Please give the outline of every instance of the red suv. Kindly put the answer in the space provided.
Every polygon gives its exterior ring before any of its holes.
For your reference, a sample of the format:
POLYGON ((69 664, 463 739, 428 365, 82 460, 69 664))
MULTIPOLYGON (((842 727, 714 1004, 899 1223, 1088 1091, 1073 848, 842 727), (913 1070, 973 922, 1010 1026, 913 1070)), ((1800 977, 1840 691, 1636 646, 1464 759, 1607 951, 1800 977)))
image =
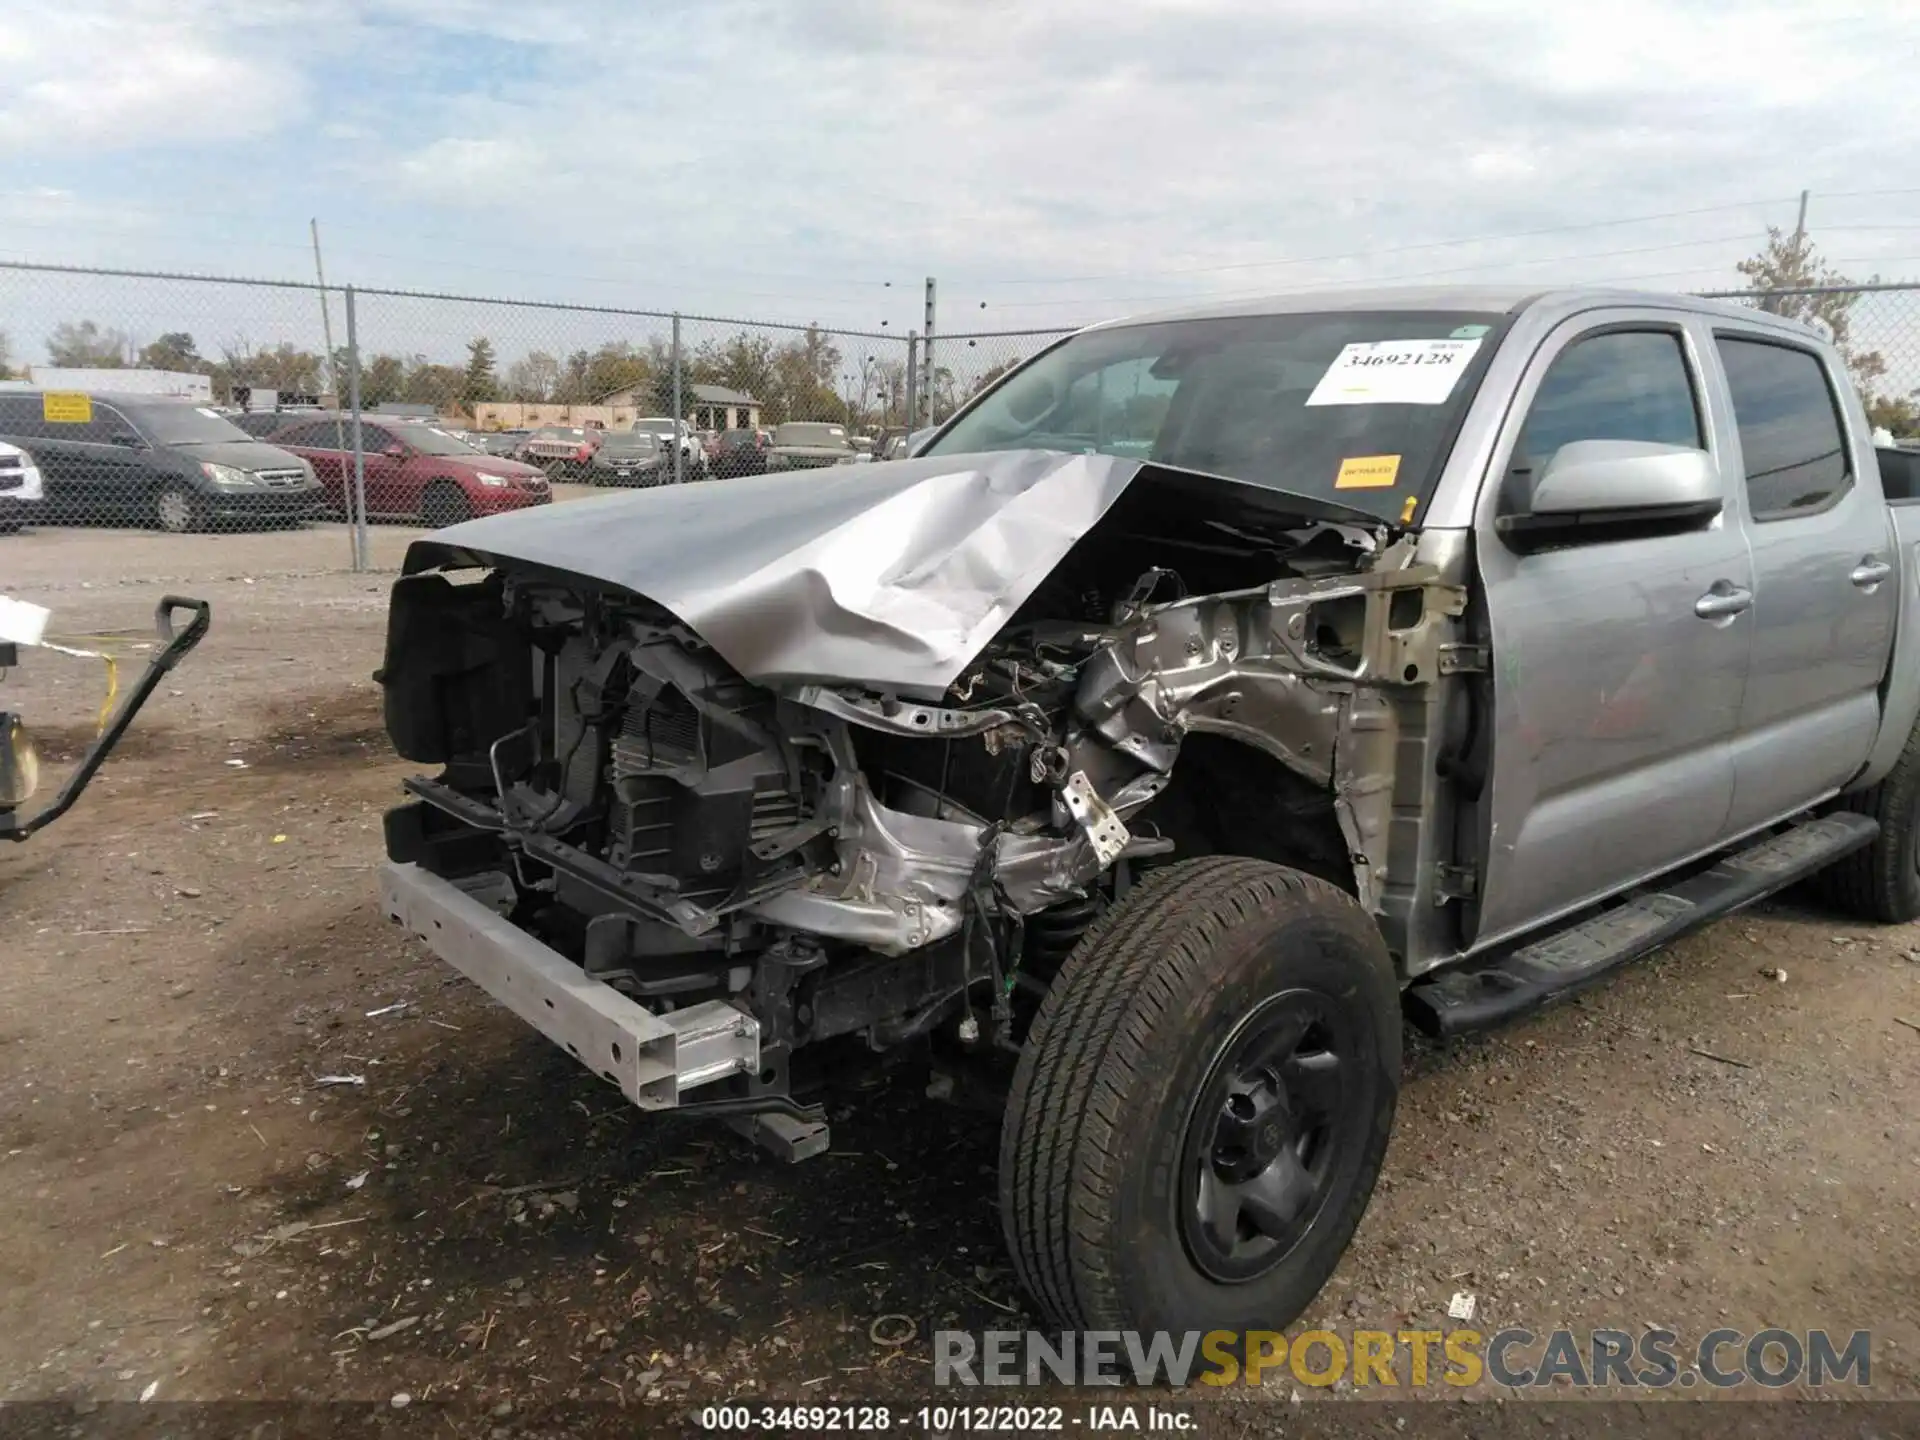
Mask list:
MULTIPOLYGON (((426 424, 363 423, 364 479, 368 517, 418 520, 435 529, 474 517, 551 502, 549 480, 539 469, 512 459, 487 455, 442 430, 426 424)), ((323 486, 330 505, 344 514, 354 468, 351 420, 344 416, 317 421, 310 419, 275 433, 272 443, 309 461, 323 486)))

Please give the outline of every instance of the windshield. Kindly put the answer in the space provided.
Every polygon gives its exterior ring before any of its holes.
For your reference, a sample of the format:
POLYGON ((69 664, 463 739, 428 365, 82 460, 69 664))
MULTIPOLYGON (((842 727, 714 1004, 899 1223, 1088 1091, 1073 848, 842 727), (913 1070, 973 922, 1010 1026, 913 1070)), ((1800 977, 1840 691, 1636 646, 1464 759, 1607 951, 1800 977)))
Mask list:
POLYGON ((820 423, 792 422, 778 426, 774 435, 774 445, 784 447, 848 448, 848 440, 843 426, 820 423))
POLYGON ((948 455, 1026 448, 1114 455, 1209 473, 1367 511, 1399 524, 1409 523, 1435 477, 1453 426, 1476 387, 1490 348, 1483 340, 1502 317, 1496 313, 1345 311, 1171 321, 1090 331, 1072 337, 1020 368, 959 417, 922 453, 948 455))
POLYGON ((422 425, 395 427, 395 433, 411 447, 423 454, 446 456, 472 456, 476 448, 459 437, 440 429, 422 425))
POLYGON ((646 455, 656 454, 660 446, 657 439, 653 434, 642 432, 609 433, 604 440, 602 448, 604 453, 611 455, 627 454, 646 455))
POLYGON ((120 405, 152 444, 165 446, 224 443, 254 440, 253 436, 212 410, 183 404, 120 405))

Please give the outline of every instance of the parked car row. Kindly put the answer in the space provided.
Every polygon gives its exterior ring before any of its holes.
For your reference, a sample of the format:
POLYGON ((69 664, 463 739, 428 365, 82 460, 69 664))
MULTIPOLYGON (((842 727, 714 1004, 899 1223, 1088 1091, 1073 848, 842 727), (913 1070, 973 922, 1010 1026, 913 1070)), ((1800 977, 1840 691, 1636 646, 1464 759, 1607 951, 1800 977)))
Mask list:
MULTIPOLYGON (((233 413, 160 395, 15 390, 0 394, 0 534, 30 523, 136 522, 174 533, 347 516, 354 475, 354 427, 347 414, 312 408, 233 413)), ((612 487, 647 487, 675 482, 688 481, 802 470, 895 456, 905 446, 904 432, 885 431, 870 440, 827 422, 789 422, 771 430, 742 428, 704 435, 669 417, 643 417, 627 430, 558 426, 490 432, 461 431, 420 419, 363 415, 358 430, 368 518, 413 521, 436 526, 550 501, 555 479, 612 487)))

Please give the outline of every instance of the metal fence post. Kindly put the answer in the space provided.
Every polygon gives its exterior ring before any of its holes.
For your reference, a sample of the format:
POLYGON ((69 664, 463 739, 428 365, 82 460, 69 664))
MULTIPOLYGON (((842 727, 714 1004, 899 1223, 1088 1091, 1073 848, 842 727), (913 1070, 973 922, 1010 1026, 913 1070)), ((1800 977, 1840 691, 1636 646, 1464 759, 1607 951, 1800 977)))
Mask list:
POLYGON ((369 568, 361 401, 361 370, 357 334, 355 289, 350 285, 345 288, 345 310, 346 314, 353 463, 353 474, 347 504, 353 552, 353 568, 358 573, 369 568))
POLYGON ((936 282, 932 276, 925 280, 925 303, 924 320, 925 346, 923 362, 923 388, 925 393, 927 426, 937 424, 937 373, 934 356, 934 342, 936 322, 936 282))
POLYGON ((907 343, 908 347, 906 370, 905 424, 910 434, 919 428, 919 335, 917 329, 909 332, 907 343))
POLYGON ((684 483, 684 442, 681 432, 683 411, 682 388, 681 322, 679 313, 675 312, 672 317, 671 348, 672 395, 674 428, 673 442, 674 446, 673 476, 675 485, 684 483))

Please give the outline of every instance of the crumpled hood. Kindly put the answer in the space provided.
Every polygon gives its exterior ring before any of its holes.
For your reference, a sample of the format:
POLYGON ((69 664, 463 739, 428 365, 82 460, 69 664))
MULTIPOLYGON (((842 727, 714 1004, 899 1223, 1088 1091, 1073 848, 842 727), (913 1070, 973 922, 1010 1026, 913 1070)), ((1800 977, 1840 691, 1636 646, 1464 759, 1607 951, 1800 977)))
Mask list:
POLYGON ((624 587, 665 607, 705 639, 742 677, 767 686, 812 681, 850 683, 932 698, 941 693, 1125 490, 1143 467, 1135 460, 1031 450, 915 459, 653 489, 470 520, 413 543, 405 561, 407 573, 453 564, 528 563, 624 587))

